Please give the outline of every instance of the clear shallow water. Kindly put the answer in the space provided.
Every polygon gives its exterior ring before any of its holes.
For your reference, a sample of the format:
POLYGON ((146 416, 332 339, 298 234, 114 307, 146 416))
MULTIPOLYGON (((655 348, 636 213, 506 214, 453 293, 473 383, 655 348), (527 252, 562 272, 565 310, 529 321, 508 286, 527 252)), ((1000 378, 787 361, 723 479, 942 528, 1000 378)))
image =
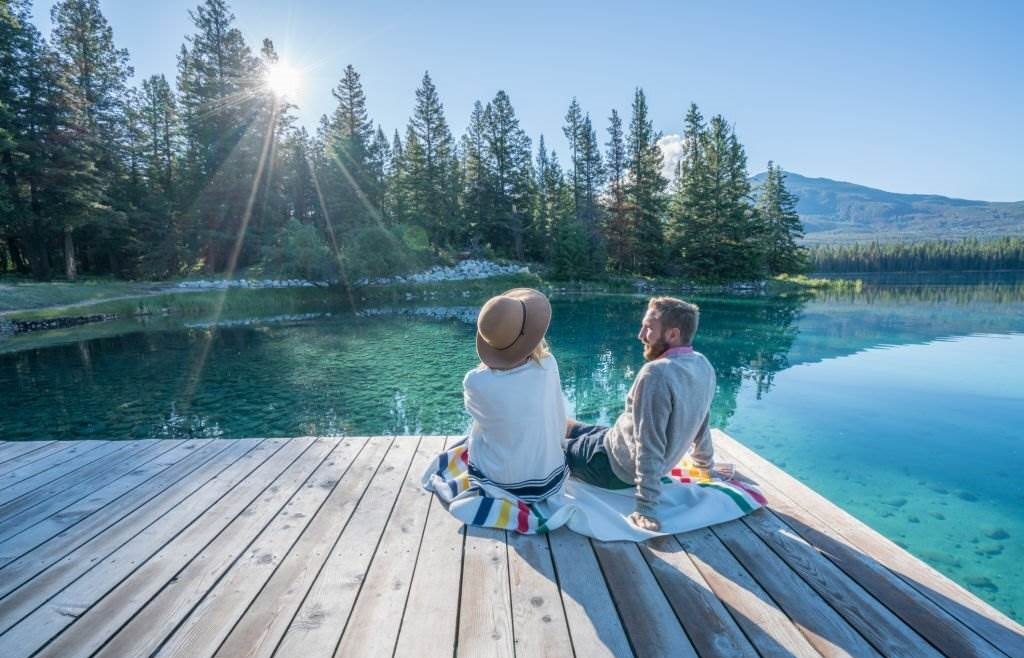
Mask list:
MULTIPOLYGON (((721 297, 701 298, 702 324, 696 346, 712 360, 720 377, 712 422, 1017 619, 1024 619, 1024 489, 1016 483, 1024 463, 1024 291, 1018 283, 981 286, 917 286, 870 288, 858 294, 824 295, 814 299, 721 297)), ((362 317, 349 314, 255 318, 213 331, 202 319, 165 319, 143 325, 95 326, 55 335, 47 347, 41 334, 8 340, 0 354, 0 435, 3 439, 174 436, 290 436, 309 434, 453 433, 467 427, 461 404, 461 377, 474 364, 472 308, 386 308, 362 317)), ((580 419, 609 423, 619 411, 633 376, 643 360, 635 333, 645 300, 626 296, 556 297, 550 339, 561 366, 564 388, 580 419)))

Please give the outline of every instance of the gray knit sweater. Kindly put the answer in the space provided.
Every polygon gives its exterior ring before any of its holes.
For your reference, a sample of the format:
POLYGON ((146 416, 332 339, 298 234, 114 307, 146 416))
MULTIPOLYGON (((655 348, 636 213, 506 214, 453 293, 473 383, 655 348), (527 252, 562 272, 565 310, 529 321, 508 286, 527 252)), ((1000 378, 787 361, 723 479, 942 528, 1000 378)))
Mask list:
POLYGON ((651 518, 657 518, 657 504, 661 489, 661 477, 680 461, 689 448, 693 447, 692 459, 698 465, 710 467, 714 455, 708 424, 709 411, 716 387, 716 379, 713 367, 701 353, 692 352, 657 359, 646 363, 638 373, 627 397, 625 409, 605 436, 605 444, 613 471, 623 482, 636 482, 636 511, 651 518))

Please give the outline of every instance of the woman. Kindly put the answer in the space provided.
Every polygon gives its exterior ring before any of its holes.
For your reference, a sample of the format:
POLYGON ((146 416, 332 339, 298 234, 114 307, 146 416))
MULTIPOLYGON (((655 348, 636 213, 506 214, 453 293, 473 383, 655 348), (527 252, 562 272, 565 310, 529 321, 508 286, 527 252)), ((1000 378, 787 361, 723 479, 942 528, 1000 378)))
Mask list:
POLYGON ((551 304, 541 292, 519 287, 491 299, 481 309, 477 323, 476 345, 481 364, 466 374, 463 382, 465 407, 474 420, 468 438, 469 474, 483 485, 499 488, 528 504, 539 501, 559 492, 568 474, 561 443, 567 419, 557 363, 544 339, 551 317, 551 304))

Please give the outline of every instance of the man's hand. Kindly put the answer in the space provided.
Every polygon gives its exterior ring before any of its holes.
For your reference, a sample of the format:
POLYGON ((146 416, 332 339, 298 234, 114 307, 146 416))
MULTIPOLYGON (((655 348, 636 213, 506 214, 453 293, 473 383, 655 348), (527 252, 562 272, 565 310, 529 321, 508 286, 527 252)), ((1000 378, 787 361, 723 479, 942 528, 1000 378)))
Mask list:
POLYGON ((659 531, 661 527, 659 521, 653 518, 644 515, 637 512, 635 512, 630 515, 629 519, 633 524, 642 529, 652 531, 659 531))

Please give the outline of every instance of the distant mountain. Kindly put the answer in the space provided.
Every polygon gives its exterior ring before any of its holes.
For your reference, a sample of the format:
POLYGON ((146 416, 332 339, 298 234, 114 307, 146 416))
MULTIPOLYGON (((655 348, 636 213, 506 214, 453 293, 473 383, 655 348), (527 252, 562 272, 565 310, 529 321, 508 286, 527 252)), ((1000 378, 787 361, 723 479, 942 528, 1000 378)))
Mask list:
MULTIPOLYGON (((807 243, 844 243, 876 240, 884 241, 952 239, 971 237, 983 238, 1010 235, 1024 235, 1024 202, 989 202, 951 198, 935 195, 900 194, 825 178, 811 178, 786 172, 786 187, 800 198, 797 207, 805 228, 807 243)), ((766 172, 750 178, 756 189, 766 177, 766 172)))

